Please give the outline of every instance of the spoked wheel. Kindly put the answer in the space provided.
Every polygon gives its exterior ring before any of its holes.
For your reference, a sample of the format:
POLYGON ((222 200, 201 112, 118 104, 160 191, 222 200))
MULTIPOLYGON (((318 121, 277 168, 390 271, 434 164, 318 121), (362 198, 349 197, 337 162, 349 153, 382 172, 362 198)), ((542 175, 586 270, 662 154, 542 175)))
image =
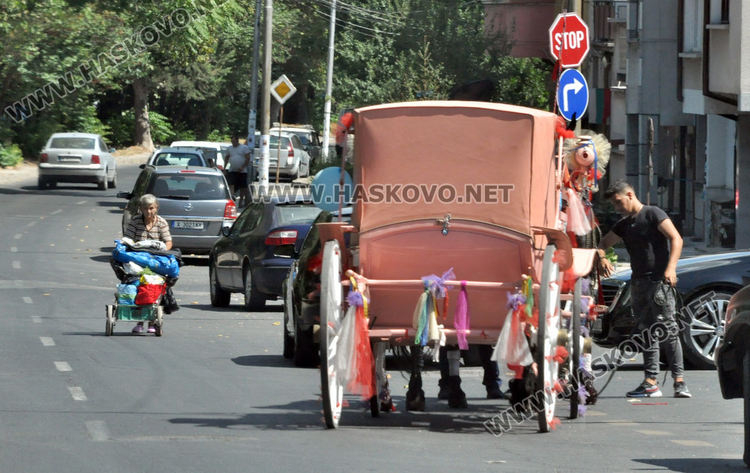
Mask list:
POLYGON ((387 381, 385 369, 385 342, 372 342, 374 361, 374 375, 373 379, 374 385, 374 390, 375 394, 370 398, 370 407, 372 417, 379 417, 381 409, 381 402, 380 395, 387 384, 387 381))
POLYGON ((559 363, 553 359, 558 343, 558 334, 560 326, 558 266, 553 260, 555 249, 554 245, 548 245, 545 249, 539 295, 539 326, 537 334, 537 345, 534 358, 537 366, 537 375, 536 394, 537 398, 541 395, 541 403, 537 406, 542 409, 537 415, 540 432, 548 432, 554 417, 557 393, 554 389, 554 385, 559 373, 559 363))
POLYGON ((337 241, 327 241, 324 246, 321 277, 320 330, 320 354, 321 386, 324 417, 327 428, 337 428, 341 416, 343 397, 343 385, 337 374, 336 367, 337 346, 344 313, 342 309, 343 295, 341 280, 341 251, 337 241))
POLYGON ((572 306, 571 327, 572 342, 571 361, 569 365, 571 368, 571 381, 572 391, 570 397, 570 418, 574 419, 578 418, 579 412, 579 391, 581 383, 580 374, 581 341, 581 292, 582 280, 577 278, 574 288, 574 298, 572 306))
POLYGON ((113 305, 106 305, 106 316, 105 335, 110 337, 113 333, 114 322, 114 309, 113 305))
POLYGON ((155 323, 155 335, 160 338, 163 334, 163 322, 164 324, 163 315, 163 307, 158 305, 157 310, 157 317, 155 323))

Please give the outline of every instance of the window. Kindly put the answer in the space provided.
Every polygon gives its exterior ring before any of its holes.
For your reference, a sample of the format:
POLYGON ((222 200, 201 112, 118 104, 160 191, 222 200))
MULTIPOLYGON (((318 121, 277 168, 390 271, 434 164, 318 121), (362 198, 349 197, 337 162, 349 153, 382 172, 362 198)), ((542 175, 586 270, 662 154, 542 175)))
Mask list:
POLYGON ((91 150, 95 149, 96 142, 94 138, 74 137, 57 137, 52 139, 49 148, 56 149, 84 149, 91 150))
POLYGON ((318 208, 310 205, 305 206, 301 205, 277 205, 274 210, 274 214, 273 218, 274 226, 278 226, 298 224, 307 224, 312 222, 322 210, 318 208))

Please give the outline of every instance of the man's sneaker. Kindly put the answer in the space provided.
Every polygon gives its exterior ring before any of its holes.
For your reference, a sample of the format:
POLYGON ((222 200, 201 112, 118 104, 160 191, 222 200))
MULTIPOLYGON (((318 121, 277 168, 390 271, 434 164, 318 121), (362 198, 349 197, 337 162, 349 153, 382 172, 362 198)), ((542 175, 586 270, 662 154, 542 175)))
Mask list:
POLYGON ((674 398, 691 398, 692 396, 687 387, 684 381, 676 382, 673 384, 674 389, 674 398))
POLYGON ((626 394, 627 397, 661 397, 662 393, 657 384, 652 385, 648 382, 644 380, 637 388, 631 391, 626 394))

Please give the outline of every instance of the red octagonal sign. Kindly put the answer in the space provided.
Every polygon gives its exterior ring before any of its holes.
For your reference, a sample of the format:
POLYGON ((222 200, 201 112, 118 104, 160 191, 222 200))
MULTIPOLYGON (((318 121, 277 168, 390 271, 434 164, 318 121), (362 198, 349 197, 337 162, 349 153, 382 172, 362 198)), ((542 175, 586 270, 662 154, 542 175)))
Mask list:
POLYGON ((563 68, 576 67, 580 66, 582 62, 589 50, 589 32, 588 27, 576 13, 561 13, 556 18, 549 29, 550 48, 553 57, 558 60, 563 68))

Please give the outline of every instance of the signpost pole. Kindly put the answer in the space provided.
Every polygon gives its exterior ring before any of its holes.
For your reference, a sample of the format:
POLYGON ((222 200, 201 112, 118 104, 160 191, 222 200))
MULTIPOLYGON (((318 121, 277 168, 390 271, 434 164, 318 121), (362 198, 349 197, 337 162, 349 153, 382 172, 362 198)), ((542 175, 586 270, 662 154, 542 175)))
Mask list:
POLYGON ((283 114, 284 108, 283 103, 280 107, 279 130, 278 136, 277 155, 277 159, 276 174, 275 183, 278 187, 279 182, 279 178, 281 155, 281 150, 282 132, 281 130, 283 126, 283 114))

